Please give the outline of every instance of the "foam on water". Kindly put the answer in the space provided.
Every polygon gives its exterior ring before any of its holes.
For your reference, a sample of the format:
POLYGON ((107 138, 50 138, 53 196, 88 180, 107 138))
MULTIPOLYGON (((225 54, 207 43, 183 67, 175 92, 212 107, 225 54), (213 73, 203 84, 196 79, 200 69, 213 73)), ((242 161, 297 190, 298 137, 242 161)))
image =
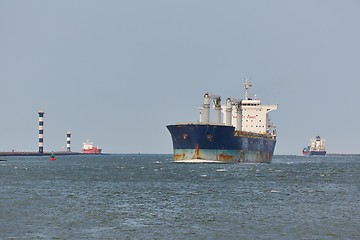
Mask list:
POLYGON ((222 168, 220 169, 216 169, 217 172, 226 172, 228 170, 226 169, 222 168))

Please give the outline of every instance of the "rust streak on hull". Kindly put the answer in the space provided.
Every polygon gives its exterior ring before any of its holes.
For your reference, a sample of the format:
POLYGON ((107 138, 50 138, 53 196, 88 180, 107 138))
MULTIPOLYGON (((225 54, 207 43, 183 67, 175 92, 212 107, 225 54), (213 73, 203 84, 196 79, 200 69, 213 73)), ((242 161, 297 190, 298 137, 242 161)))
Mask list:
POLYGON ((183 154, 174 154, 174 160, 184 160, 185 156, 185 153, 181 153, 183 154))
POLYGON ((197 143, 196 145, 195 154, 194 158, 197 159, 201 159, 201 157, 199 147, 197 143))
POLYGON ((228 161, 229 162, 233 160, 233 156, 221 153, 221 154, 218 155, 218 159, 221 161, 228 161))

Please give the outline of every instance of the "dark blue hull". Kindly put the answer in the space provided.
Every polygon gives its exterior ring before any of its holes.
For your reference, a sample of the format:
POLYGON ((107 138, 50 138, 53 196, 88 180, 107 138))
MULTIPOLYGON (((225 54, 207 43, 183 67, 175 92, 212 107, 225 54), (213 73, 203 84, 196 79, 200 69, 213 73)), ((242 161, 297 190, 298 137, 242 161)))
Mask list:
POLYGON ((307 151, 303 150, 302 153, 303 151, 303 155, 308 156, 324 156, 326 155, 326 151, 307 151))
POLYGON ((254 134, 248 133, 241 133, 235 132, 235 128, 231 126, 219 125, 197 124, 178 124, 166 126, 170 132, 172 137, 175 161, 198 160, 206 160, 220 162, 238 162, 261 163, 271 163, 276 142, 276 139, 267 135, 254 134))
POLYGON ((308 155, 313 156, 322 156, 326 155, 326 151, 310 151, 310 154, 308 155))

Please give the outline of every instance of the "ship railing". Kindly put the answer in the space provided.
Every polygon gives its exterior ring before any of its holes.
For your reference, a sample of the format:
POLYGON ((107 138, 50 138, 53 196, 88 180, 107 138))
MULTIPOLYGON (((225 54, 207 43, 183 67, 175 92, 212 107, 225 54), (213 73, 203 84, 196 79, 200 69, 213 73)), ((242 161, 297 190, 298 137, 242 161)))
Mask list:
POLYGON ((264 133, 258 133, 243 131, 235 131, 234 135, 237 136, 247 137, 254 138, 259 138, 272 139, 276 139, 276 134, 264 133))
POLYGON ((212 123, 196 122, 177 122, 176 125, 208 125, 221 126, 225 126, 225 123, 212 123))

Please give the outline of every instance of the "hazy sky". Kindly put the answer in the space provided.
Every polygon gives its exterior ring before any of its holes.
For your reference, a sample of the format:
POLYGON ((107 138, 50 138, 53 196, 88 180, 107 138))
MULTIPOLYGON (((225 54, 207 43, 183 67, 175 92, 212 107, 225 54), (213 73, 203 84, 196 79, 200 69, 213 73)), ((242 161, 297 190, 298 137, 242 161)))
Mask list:
POLYGON ((278 110, 271 113, 271 119, 277 127, 278 139, 275 154, 300 154, 303 147, 316 135, 326 138, 328 153, 360 153, 359 105, 360 101, 360 0, 305 0, 293 1, 285 0, 213 1, 209 0, 95 1, 86 0, 38 1, 0 0, 0 103, 2 114, 0 121, 0 151, 19 150, 38 151, 38 110, 45 110, 44 151, 60 150, 66 146, 66 131, 72 131, 72 151, 80 151, 84 140, 91 139, 108 153, 172 153, 172 143, 166 125, 178 122, 195 121, 199 119, 198 109, 203 100, 204 92, 209 91, 227 97, 244 98, 243 81, 249 77, 254 85, 249 94, 255 94, 265 103, 278 104, 278 110))

